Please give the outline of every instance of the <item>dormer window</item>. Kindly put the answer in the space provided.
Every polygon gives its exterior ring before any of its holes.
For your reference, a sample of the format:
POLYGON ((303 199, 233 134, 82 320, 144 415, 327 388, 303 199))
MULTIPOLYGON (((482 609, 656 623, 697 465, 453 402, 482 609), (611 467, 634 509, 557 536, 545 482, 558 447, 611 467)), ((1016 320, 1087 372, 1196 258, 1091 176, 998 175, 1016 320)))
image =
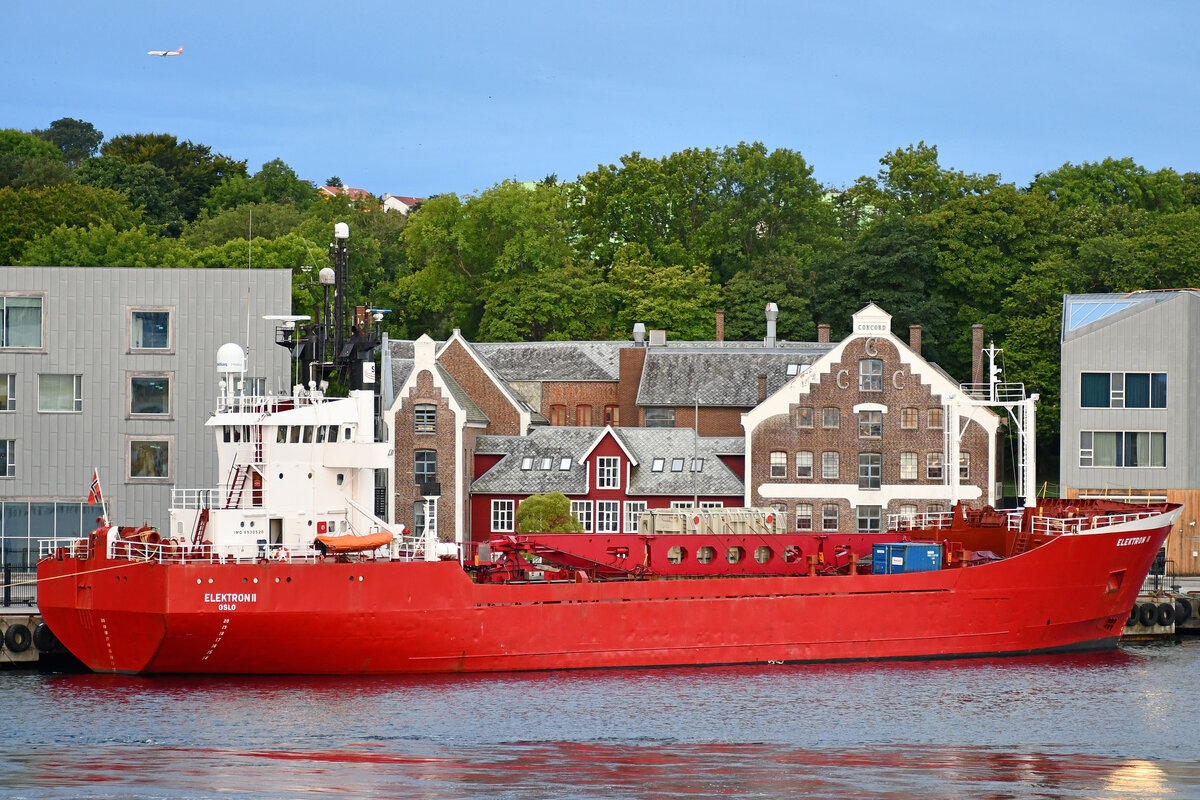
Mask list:
POLYGON ((527 471, 532 469, 534 460, 533 457, 526 456, 521 459, 520 469, 523 471, 527 471))

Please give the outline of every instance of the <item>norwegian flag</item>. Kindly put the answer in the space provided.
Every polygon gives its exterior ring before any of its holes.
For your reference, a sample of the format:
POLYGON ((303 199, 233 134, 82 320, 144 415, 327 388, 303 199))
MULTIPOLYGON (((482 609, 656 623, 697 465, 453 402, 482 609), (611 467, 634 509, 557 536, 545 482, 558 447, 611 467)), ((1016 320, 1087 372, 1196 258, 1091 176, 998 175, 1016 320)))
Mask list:
POLYGON ((98 503, 103 504, 103 499, 98 474, 98 470, 94 470, 94 473, 90 488, 88 500, 88 505, 94 505, 98 503))

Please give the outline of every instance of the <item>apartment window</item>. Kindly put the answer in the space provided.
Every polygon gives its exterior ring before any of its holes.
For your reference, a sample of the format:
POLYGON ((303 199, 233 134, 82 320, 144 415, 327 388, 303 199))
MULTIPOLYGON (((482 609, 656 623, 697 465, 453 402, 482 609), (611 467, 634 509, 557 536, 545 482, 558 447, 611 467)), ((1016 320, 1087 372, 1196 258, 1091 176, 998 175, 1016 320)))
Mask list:
POLYGON ((926 459, 927 479, 932 480, 942 480, 942 468, 943 458, 941 453, 928 453, 926 459))
POLYGON ((875 411, 865 410, 859 412, 859 438, 881 438, 882 434, 882 411, 875 410, 875 411))
POLYGON ((129 415, 170 416, 171 410, 170 374, 157 374, 155 375, 130 375, 129 380, 129 415))
POLYGON ((797 428, 812 428, 814 425, 814 409, 811 407, 796 407, 795 424, 797 428))
POLYGON ((918 476, 918 454, 915 452, 902 452, 900 455, 900 480, 917 480, 918 476))
POLYGON ((959 477, 960 481, 966 481, 970 480, 970 454, 965 452, 960 452, 959 471, 959 477))
POLYGON ((943 416, 943 408, 931 408, 927 410, 927 427, 930 429, 941 429, 944 427, 943 416))
POLYGON ((1166 408, 1167 373, 1100 372, 1083 372, 1081 376, 1081 408, 1166 408))
POLYGON ((171 479, 170 461, 171 437, 129 437, 129 456, 127 478, 132 481, 145 480, 171 479))
POLYGON ((43 326, 42 314, 43 302, 42 297, 20 296, 2 296, 0 300, 0 312, 2 319, 0 326, 0 347, 9 348, 42 348, 43 344, 42 330, 43 326))
POLYGON ((899 515, 900 519, 911 524, 915 523, 917 512, 917 506, 914 504, 903 504, 899 506, 899 515))
POLYGON ((675 408, 647 408, 645 411, 645 427, 651 428, 656 427, 675 427, 675 408))
POLYGON ((550 424, 553 426, 563 426, 567 425, 567 407, 564 405, 552 405, 550 409, 550 424))
POLYGON ((882 506, 858 506, 856 510, 857 514, 857 531, 864 533, 875 533, 880 532, 881 528, 882 506))
POLYGON ((16 411, 16 374, 0 374, 0 411, 16 411))
POLYGON ((835 451, 822 453, 822 478, 825 480, 837 480, 840 476, 840 454, 835 451))
POLYGON ((619 406, 615 405, 606 405, 604 410, 605 418, 605 425, 612 426, 619 426, 619 406))
POLYGON ((809 451, 801 451, 796 454, 796 477, 803 479, 811 479, 813 476, 813 453, 809 451))
POLYGON ((430 404, 419 404, 414 407, 414 433, 421 434, 429 434, 436 433, 437 409, 436 405, 430 404))
POLYGON ((839 527, 839 518, 838 505, 830 503, 822 505, 822 530, 827 531, 837 531, 839 527))
POLYGON ((422 485, 437 482, 437 451, 430 449, 419 449, 414 452, 414 481, 416 485, 422 485))
POLYGON ((771 479, 780 478, 785 478, 787 473, 787 454, 783 451, 772 451, 770 454, 770 470, 769 475, 771 479))
POLYGON ((918 426, 918 409, 911 407, 901 409, 900 418, 900 424, 902 429, 916 429, 918 426))
POLYGON ((882 385, 883 363, 881 359, 869 358, 859 360, 859 391, 882 391, 882 385))
POLYGON ((588 533, 592 533, 592 505, 590 501, 578 501, 572 500, 570 503, 570 512, 580 523, 583 532, 588 533))
POLYGON ((1080 431, 1080 467, 1166 467, 1166 432, 1128 431, 1080 431))
POLYGON ((170 351, 172 347, 171 326, 171 311, 167 308, 147 308, 143 309, 130 309, 130 351, 148 350, 159 351, 170 351))
POLYGON ((514 531, 514 523, 515 513, 513 500, 491 500, 491 507, 492 531, 497 532, 510 532, 514 531))
POLYGON ((617 457, 597 457, 597 468, 596 487, 599 489, 620 489, 619 460, 617 457))
POLYGON ((640 514, 646 510, 648 504, 644 501, 625 501, 625 532, 630 533, 634 533, 638 532, 638 518, 640 514))
POLYGON ((881 465, 882 457, 880 453, 858 453, 858 477, 860 489, 876 490, 881 488, 881 465))
POLYGON ((840 426, 840 409, 836 407, 827 407, 822 410, 822 421, 824 429, 838 429, 840 426))
POLYGON ((797 530, 812 530, 813 524, 813 505, 801 503, 796 506, 796 526, 797 530))
POLYGON ((6 440, 0 440, 0 477, 7 478, 15 477, 15 440, 10 439, 6 440))
POLYGON ((589 405, 578 405, 576 408, 576 426, 590 427, 593 423, 593 408, 589 405))
POLYGON ((77 412, 82 411, 82 375, 68 375, 40 374, 39 379, 39 389, 38 412, 77 412))
POLYGON ((619 533, 620 503, 616 501, 596 501, 596 533, 619 533))
POLYGON ((930 514, 938 514, 944 512, 944 507, 940 504, 927 504, 925 509, 925 513, 930 514))

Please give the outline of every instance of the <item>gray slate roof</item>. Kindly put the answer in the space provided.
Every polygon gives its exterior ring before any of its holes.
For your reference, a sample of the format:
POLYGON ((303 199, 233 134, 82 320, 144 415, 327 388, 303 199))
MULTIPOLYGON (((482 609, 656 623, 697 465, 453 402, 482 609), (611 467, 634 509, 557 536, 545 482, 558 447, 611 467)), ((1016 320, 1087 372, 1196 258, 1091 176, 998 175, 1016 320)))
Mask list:
MULTIPOLYGON (((481 436, 476 442, 476 454, 505 456, 472 484, 471 492, 486 494, 538 494, 560 492, 570 495, 582 495, 588 492, 586 469, 580 460, 604 432, 604 428, 547 427, 536 429, 527 436, 481 436), (521 462, 526 457, 534 458, 533 469, 521 470, 521 462), (571 458, 569 470, 559 469, 562 458, 571 458), (544 458, 550 458, 550 470, 539 469, 544 458)), ((697 437, 690 428, 615 428, 612 432, 636 458, 639 464, 633 467, 627 492, 632 495, 743 495, 743 483, 718 458, 718 454, 730 454, 732 437, 697 437), (703 470, 690 472, 692 457, 704 458, 703 470), (684 459, 684 472, 671 472, 672 459, 684 459), (654 460, 664 459, 662 472, 653 471, 654 460)), ((740 446, 732 453, 741 454, 744 450, 740 446)))
POLYGON ((752 408, 760 403, 758 377, 766 374, 768 396, 781 388, 783 384, 812 364, 834 347, 825 343, 810 343, 786 350, 772 349, 751 350, 744 348, 674 350, 670 348, 653 348, 648 351, 636 402, 643 406, 687 406, 696 403, 707 407, 720 406, 752 408))
POLYGON ((626 341, 549 341, 551 342, 473 343, 472 346, 500 376, 509 381, 616 381, 619 376, 619 350, 631 344, 626 341))

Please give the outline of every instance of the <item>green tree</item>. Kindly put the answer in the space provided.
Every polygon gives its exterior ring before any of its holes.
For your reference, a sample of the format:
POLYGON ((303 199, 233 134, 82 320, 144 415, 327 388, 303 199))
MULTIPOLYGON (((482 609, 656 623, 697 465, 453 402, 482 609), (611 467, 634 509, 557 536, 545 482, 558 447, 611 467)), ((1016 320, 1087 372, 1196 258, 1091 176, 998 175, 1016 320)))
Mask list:
POLYGON ((33 134, 53 144, 61 152, 63 161, 71 168, 77 167, 85 160, 95 155, 103 138, 103 134, 95 128, 92 123, 68 117, 53 121, 48 129, 31 131, 33 134))
POLYGON ((13 189, 9 187, 0 188, 0 264, 19 264, 20 253, 28 243, 62 225, 85 227, 90 224, 108 224, 117 230, 127 230, 141 224, 141 212, 131 206, 128 197, 118 191, 74 184, 65 184, 38 189, 13 189))
POLYGON ((714 337, 715 313, 720 299, 720 289, 712 283, 710 269, 702 263, 691 267, 678 265, 665 267, 656 265, 643 245, 628 245, 618 253, 610 275, 610 283, 616 304, 618 331, 629 331, 636 322, 644 323, 648 329, 665 329, 676 339, 710 340, 714 337))
POLYGON ((782 340, 811 341, 816 333, 810 298, 817 296, 814 273, 811 263, 811 254, 801 257, 773 253, 763 258, 757 259, 750 268, 733 276, 725 285, 722 291, 725 314, 725 335, 727 339, 744 341, 763 339, 765 332, 765 308, 767 303, 774 302, 778 305, 777 337, 782 340))
POLYGON ((570 500, 561 493, 555 492, 546 494, 532 495, 519 504, 515 517, 517 532, 522 534, 556 532, 577 533, 584 532, 578 518, 570 512, 570 500))
MULTIPOLYGON (((273 239, 296 230, 306 219, 301 211, 293 206, 274 203, 255 203, 242 205, 211 214, 204 212, 182 232, 181 238, 191 247, 199 249, 204 247, 221 244, 230 240, 254 238, 273 239)), ((318 253, 323 256, 326 250, 323 244, 318 253)), ((312 264, 314 259, 308 259, 304 263, 312 264)), ((298 263, 295 267, 303 266, 298 263)))
POLYGON ((17 263, 24 265, 140 267, 182 267, 191 265, 190 252, 176 240, 159 236, 143 224, 135 228, 119 230, 107 222, 89 224, 84 227, 60 225, 48 233, 39 236, 25 247, 17 263))
POLYGON ((179 190, 177 184, 160 168, 150 163, 131 163, 108 155, 88 159, 75 171, 75 179, 79 184, 122 191, 129 198, 132 205, 143 209, 145 220, 148 224, 170 229, 175 236, 183 228, 178 206, 179 190))
POLYGON ((208 146, 187 141, 179 142, 175 136, 167 134, 129 134, 111 138, 101 146, 101 153, 118 158, 130 163, 150 163, 160 168, 176 182, 180 191, 178 203, 183 218, 187 221, 195 219, 206 196, 229 175, 246 175, 245 163, 220 154, 214 155, 208 146))
POLYGON ((69 171, 62 162, 62 155, 54 145, 32 134, 12 129, 1 129, 0 134, 0 187, 9 186, 16 188, 41 188, 66 183, 70 180, 69 171))
POLYGON ((597 268, 590 266, 568 266, 544 270, 534 275, 518 277, 496 286, 487 296, 478 335, 483 341, 529 341, 607 339, 615 334, 615 321, 611 291, 597 268))
POLYGON ((956 199, 987 194, 999 186, 999 176, 970 174, 939 166, 937 146, 928 146, 922 141, 915 145, 899 148, 880 159, 882 167, 876 178, 860 177, 852 195, 860 213, 870 207, 885 213, 895 213, 906 216, 927 214, 956 199))
POLYGON ((1057 170, 1038 176, 1031 185, 1032 190, 1043 193, 1066 205, 1097 205, 1105 207, 1123 205, 1150 211, 1168 213, 1179 211, 1185 206, 1184 180, 1171 169, 1149 172, 1130 158, 1115 159, 1107 158, 1097 163, 1087 162, 1077 165, 1066 163, 1057 170))

